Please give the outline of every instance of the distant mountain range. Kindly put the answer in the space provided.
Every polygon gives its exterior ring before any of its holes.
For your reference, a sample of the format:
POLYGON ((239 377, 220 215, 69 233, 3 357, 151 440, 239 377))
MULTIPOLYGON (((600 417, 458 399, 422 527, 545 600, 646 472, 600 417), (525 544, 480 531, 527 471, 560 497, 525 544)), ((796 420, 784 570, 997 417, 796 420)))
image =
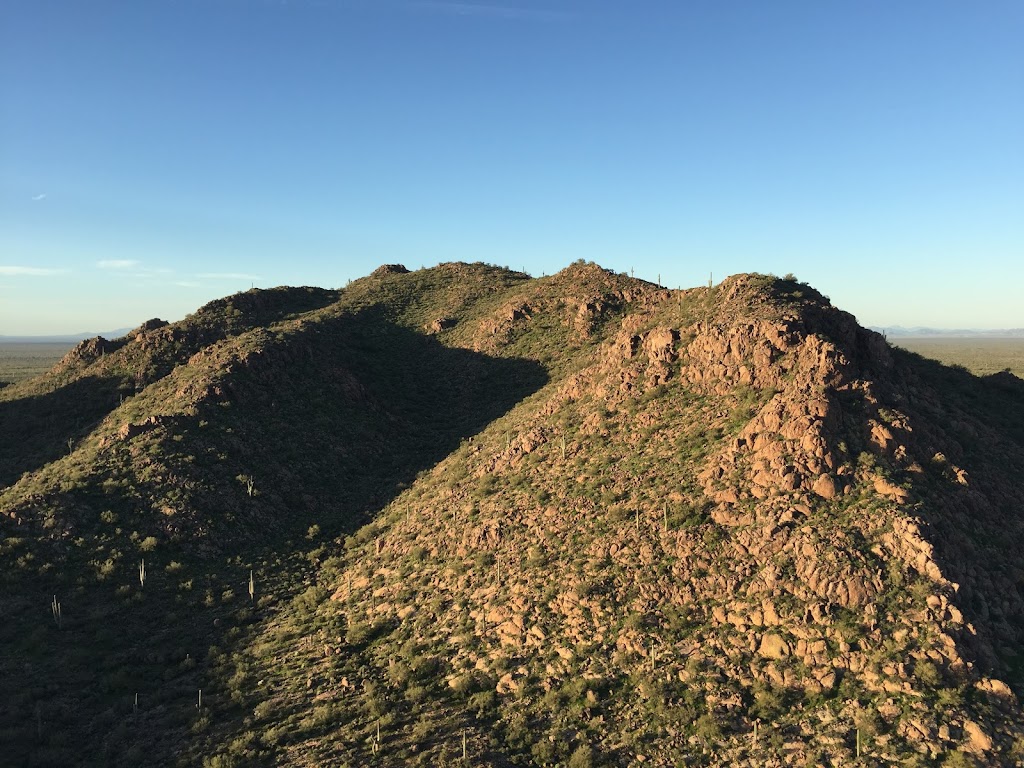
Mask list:
POLYGON ((98 336, 110 339, 118 338, 128 333, 132 328, 123 328, 99 333, 93 332, 85 332, 59 335, 40 335, 36 336, 30 335, 14 336, 0 335, 0 343, 75 343, 98 336))
POLYGON ((911 337, 916 338, 934 337, 941 338, 1024 338, 1024 328, 1000 329, 940 329, 925 327, 915 327, 907 328, 900 326, 883 327, 871 326, 870 329, 888 337, 899 338, 911 337))

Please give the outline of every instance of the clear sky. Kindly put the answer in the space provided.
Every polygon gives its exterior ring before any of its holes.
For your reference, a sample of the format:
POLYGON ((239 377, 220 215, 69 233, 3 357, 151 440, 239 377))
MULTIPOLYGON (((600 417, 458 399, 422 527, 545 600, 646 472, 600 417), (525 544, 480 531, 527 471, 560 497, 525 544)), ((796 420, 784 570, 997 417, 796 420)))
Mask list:
POLYGON ((413 269, 451 260, 483 261, 548 275, 580 257, 674 287, 690 287, 740 271, 795 273, 870 326, 1024 327, 1024 4, 1019 0, 770 0, 464 0, 4 0, 0 5, 0 335, 111 330, 156 316, 175 321, 208 300, 256 285, 342 285, 383 263, 400 262, 413 269))

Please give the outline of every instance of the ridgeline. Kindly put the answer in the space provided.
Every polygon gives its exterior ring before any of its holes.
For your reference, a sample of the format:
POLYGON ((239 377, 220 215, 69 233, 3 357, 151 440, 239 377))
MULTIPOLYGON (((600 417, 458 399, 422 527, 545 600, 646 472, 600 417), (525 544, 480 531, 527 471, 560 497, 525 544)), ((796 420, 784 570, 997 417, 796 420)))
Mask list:
POLYGON ((47 374, 0 390, 0 764, 32 766, 474 765, 517 766, 1014 765, 1024 754, 1024 382, 1007 373, 981 378, 895 348, 804 283, 761 275, 737 275, 716 286, 676 291, 579 262, 544 279, 481 264, 448 264, 413 272, 390 264, 336 292, 309 287, 254 290, 211 302, 177 324, 152 320, 121 338, 84 340, 47 374))

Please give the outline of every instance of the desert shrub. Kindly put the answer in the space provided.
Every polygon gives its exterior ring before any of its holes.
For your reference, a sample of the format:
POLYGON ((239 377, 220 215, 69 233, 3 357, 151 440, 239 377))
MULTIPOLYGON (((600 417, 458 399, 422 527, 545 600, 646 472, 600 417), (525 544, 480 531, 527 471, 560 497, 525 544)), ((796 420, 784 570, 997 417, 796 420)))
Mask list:
POLYGON ((234 768, 237 764, 235 758, 230 755, 223 754, 203 759, 203 768, 234 768))
POLYGON ((495 561, 494 555, 490 552, 483 552, 477 554, 474 559, 476 569, 480 570, 487 569, 493 566, 495 561))
POLYGON ((477 489, 477 498, 485 497, 493 494, 496 490, 496 477, 491 474, 486 474, 478 480, 477 489))
POLYGON ((835 611, 835 617, 834 619, 836 628, 841 637, 848 643, 854 643, 863 633, 863 629, 860 622, 860 617, 854 612, 839 605, 835 611))
POLYGON ((228 749, 229 754, 240 756, 248 756, 257 744, 258 740, 256 734, 251 731, 245 731, 242 735, 235 739, 229 744, 228 749))
POLYGON ((413 685, 406 689, 405 696, 408 701, 413 704, 419 704, 426 700, 429 696, 429 689, 421 685, 413 685))
POLYGON ((476 693, 471 696, 469 702, 470 706, 476 713, 477 717, 483 718, 493 713, 497 707, 497 693, 492 689, 476 693))
POLYGON ((557 751, 554 744, 547 739, 542 739, 533 744, 531 750, 531 754, 535 760, 544 765, 554 762, 557 756, 557 751))
POLYGON ((720 739, 722 735, 722 729, 717 717, 712 713, 705 713, 698 718, 694 724, 694 729, 695 733, 700 740, 706 743, 712 743, 720 739))
POLYGON ((489 691, 493 693, 496 683, 495 679, 479 670, 471 670, 461 675, 453 681, 452 689, 457 693, 463 696, 470 696, 475 693, 485 692, 489 691))
POLYGON ((413 739, 418 743, 424 742, 430 737, 434 730, 433 724, 429 719, 425 718, 417 721, 414 725, 412 731, 413 739))
POLYGON ((545 553, 542 547, 534 546, 529 549, 527 560, 527 564, 531 567, 542 567, 546 565, 548 561, 545 553))
POLYGON ((287 737, 289 728, 286 724, 281 726, 269 728, 262 732, 261 737, 261 741, 266 745, 270 747, 274 747, 281 743, 287 737))
POLYGON ((416 680, 421 681, 430 681, 436 679, 441 671, 441 662, 437 657, 431 656, 420 656, 413 660, 411 664, 411 669, 416 680))
POLYGON ((377 628, 375 624, 369 622, 359 621, 354 621, 349 626, 346 632, 345 640, 349 645, 358 646, 369 643, 376 635, 377 628))
POLYGON ((785 692, 775 688, 768 683, 757 681, 753 687, 753 702, 748 710, 751 717, 767 721, 774 720, 786 711, 785 692))
POLYGON ((965 698, 965 690, 958 687, 956 688, 941 688, 936 693, 936 701, 939 706, 946 709, 953 709, 963 705, 965 698))
POLYGON ((307 615, 315 611, 318 606, 323 602, 326 597, 326 592, 323 588, 316 586, 311 586, 295 597, 293 601, 293 605, 297 610, 300 615, 307 615))
POLYGON ((855 726, 860 732, 862 736, 873 737, 881 733, 884 727, 884 722, 878 712, 874 708, 870 707, 861 711, 855 718, 855 726))
POLYGON ((1018 737, 1014 742, 1010 750, 1010 756, 1024 764, 1024 737, 1018 737))
POLYGON ((366 684, 364 688, 365 697, 363 703, 364 708, 368 715, 374 718, 379 718, 388 711, 388 703, 384 693, 379 686, 371 682, 366 684))
POLYGON ((388 676, 392 683, 399 686, 405 686, 411 678, 412 672, 408 664, 401 661, 392 660, 388 668, 388 676))
POLYGON ((914 677, 922 684, 930 688, 936 687, 941 681, 941 675, 937 666, 931 661, 924 660, 917 663, 914 668, 914 677))
POLYGON ((590 745, 581 745, 571 754, 568 764, 570 768, 592 768, 593 764, 593 754, 590 745))
POLYGON ((964 752, 960 750, 956 750, 947 754, 944 758, 941 763, 942 768, 976 768, 977 764, 974 759, 964 752))

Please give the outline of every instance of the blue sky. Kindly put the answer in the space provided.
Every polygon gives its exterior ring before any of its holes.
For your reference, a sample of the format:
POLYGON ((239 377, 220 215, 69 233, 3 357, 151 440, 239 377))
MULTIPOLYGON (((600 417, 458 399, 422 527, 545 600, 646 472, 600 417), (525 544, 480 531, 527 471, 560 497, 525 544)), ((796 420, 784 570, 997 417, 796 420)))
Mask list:
POLYGON ((452 260, 483 261, 548 275, 579 258, 683 288, 742 271, 796 273, 868 325, 1024 327, 1024 2, 703 0, 689 2, 324 0, 9 0, 0 5, 0 335, 100 331, 136 324, 153 316, 176 320, 210 299, 248 288, 307 284, 337 287, 390 261, 416 268, 452 260))

